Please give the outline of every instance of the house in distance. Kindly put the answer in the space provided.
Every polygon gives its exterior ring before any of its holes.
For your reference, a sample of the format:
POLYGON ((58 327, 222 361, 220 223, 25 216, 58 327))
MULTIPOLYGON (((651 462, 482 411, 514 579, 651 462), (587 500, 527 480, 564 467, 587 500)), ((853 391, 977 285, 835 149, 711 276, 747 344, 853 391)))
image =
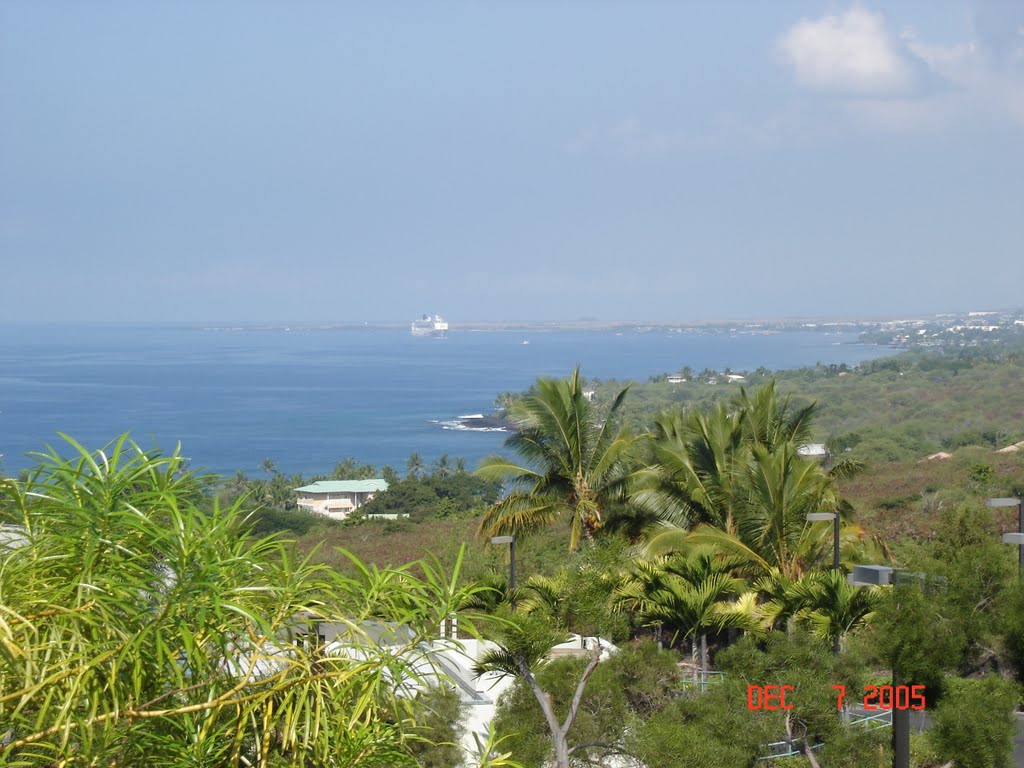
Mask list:
POLYGON ((320 481, 295 489, 297 495, 297 506, 338 520, 344 520, 348 515, 371 499, 379 492, 387 490, 389 484, 383 479, 368 479, 364 480, 320 481))

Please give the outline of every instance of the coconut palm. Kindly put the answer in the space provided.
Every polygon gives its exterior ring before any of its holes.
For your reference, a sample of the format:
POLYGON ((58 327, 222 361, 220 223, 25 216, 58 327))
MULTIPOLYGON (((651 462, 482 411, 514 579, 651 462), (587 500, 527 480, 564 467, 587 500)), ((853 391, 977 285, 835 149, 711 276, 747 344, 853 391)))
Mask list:
POLYGON ((780 397, 777 393, 774 380, 749 393, 741 387, 740 394, 734 401, 734 405, 742 415, 742 422, 745 435, 752 444, 764 446, 770 450, 787 443, 799 445, 810 441, 813 416, 817 405, 812 403, 802 407, 793 406, 790 396, 780 397))
POLYGON ((651 454, 651 463, 636 472, 631 480, 631 502, 639 508, 674 521, 680 527, 689 528, 702 523, 711 524, 728 531, 735 530, 734 504, 737 474, 743 465, 744 447, 741 414, 737 411, 730 412, 722 403, 708 413, 695 409, 684 417, 681 413, 662 414, 656 419, 653 432, 647 441, 651 454))
POLYGON ((408 458, 406 468, 408 477, 417 478, 423 476, 425 469, 424 463, 418 452, 412 452, 408 458))
POLYGON ((443 478, 447 477, 452 474, 452 469, 450 457, 445 452, 436 460, 433 466, 433 474, 438 477, 443 478))
POLYGON ((533 393, 516 400, 509 410, 516 429, 504 444, 521 457, 523 464, 497 455, 486 458, 477 472, 482 478, 504 482, 509 491, 507 496, 487 509, 480 523, 478 534, 487 537, 499 534, 521 534, 568 518, 570 526, 568 549, 574 552, 582 538, 590 539, 603 525, 613 506, 624 499, 630 459, 634 441, 626 430, 617 428, 617 416, 628 388, 618 394, 607 413, 599 414, 583 393, 583 381, 578 368, 566 379, 539 378, 533 393))
MULTIPOLYGON (((827 549, 831 534, 830 525, 809 524, 805 518, 809 512, 836 509, 838 501, 832 482, 816 463, 800 459, 793 444, 785 444, 771 452, 763 446, 754 446, 742 477, 743 495, 737 494, 734 507, 735 521, 732 531, 705 522, 690 530, 679 528, 667 528, 652 534, 645 548, 649 556, 694 546, 713 545, 723 552, 746 559, 746 573, 753 578, 777 568, 786 578, 795 579, 817 561, 827 549)), ((860 529, 847 528, 847 539, 860 529)))
POLYGON ((650 466, 639 471, 633 479, 632 501, 640 507, 674 519, 679 526, 690 528, 703 524, 709 524, 731 533, 736 531, 737 507, 747 493, 743 475, 752 458, 752 449, 759 446, 772 453, 786 445, 796 447, 809 439, 814 404, 797 409, 791 406, 789 398, 778 398, 773 381, 750 394, 744 389, 730 405, 719 404, 709 412, 694 410, 685 415, 678 412, 659 415, 648 443, 652 458, 650 466))
MULTIPOLYGON (((743 390, 731 410, 721 405, 710 414, 692 413, 683 421, 680 415, 660 417, 650 443, 653 465, 634 474, 631 501, 672 520, 675 524, 652 533, 645 549, 650 557, 694 546, 711 545, 746 560, 745 574, 754 579, 776 571, 787 580, 793 580, 826 557, 832 533, 826 524, 809 525, 805 519, 810 512, 835 511, 846 518, 850 511, 837 492, 835 477, 857 469, 844 464, 831 473, 799 455, 799 448, 809 437, 814 405, 794 409, 787 397, 780 399, 771 383, 750 394, 743 390)), ((846 524, 840 536, 849 556, 855 554, 856 545, 867 543, 863 529, 846 524)))
POLYGON ((249 483, 249 479, 243 470, 239 470, 231 477, 228 487, 231 493, 238 495, 245 493, 249 483))

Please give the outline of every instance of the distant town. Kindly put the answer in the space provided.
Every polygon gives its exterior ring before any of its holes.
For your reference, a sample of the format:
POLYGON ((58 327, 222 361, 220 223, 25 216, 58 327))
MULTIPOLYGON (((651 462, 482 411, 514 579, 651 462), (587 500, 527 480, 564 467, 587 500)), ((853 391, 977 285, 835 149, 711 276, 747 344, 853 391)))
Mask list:
MULTIPOLYGON (((787 318, 766 320, 681 322, 606 321, 588 318, 575 321, 545 322, 446 322, 444 331, 456 332, 489 331, 555 331, 559 330, 610 331, 625 333, 774 333, 800 331, 858 333, 860 342, 904 348, 939 347, 950 348, 993 345, 1024 336, 1024 308, 1005 310, 976 310, 892 319, 844 319, 787 318)), ((294 331, 360 329, 393 329, 410 327, 406 322, 366 322, 311 323, 253 323, 207 326, 202 330, 215 331, 294 331)))

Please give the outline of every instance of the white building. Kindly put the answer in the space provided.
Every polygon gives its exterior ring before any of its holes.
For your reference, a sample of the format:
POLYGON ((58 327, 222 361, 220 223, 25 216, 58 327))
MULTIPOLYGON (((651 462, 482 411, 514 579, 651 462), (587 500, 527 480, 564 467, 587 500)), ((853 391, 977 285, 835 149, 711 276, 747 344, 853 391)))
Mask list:
POLYGON ((826 444, 814 443, 807 443, 799 446, 797 450, 798 455, 802 458, 810 460, 814 460, 823 463, 827 463, 830 457, 826 444))
POLYGON ((339 520, 345 519, 348 515, 371 499, 379 492, 387 490, 389 484, 383 479, 370 479, 366 480, 321 481, 295 489, 298 495, 297 506, 339 520))

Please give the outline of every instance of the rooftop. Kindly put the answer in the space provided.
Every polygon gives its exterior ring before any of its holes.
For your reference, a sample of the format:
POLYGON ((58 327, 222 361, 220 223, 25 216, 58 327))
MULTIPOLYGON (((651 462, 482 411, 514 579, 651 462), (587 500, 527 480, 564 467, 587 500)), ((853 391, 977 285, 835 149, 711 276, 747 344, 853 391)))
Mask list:
POLYGON ((383 479, 367 479, 363 480, 321 481, 294 489, 298 492, 317 493, 367 493, 385 491, 388 487, 387 481, 383 479))

